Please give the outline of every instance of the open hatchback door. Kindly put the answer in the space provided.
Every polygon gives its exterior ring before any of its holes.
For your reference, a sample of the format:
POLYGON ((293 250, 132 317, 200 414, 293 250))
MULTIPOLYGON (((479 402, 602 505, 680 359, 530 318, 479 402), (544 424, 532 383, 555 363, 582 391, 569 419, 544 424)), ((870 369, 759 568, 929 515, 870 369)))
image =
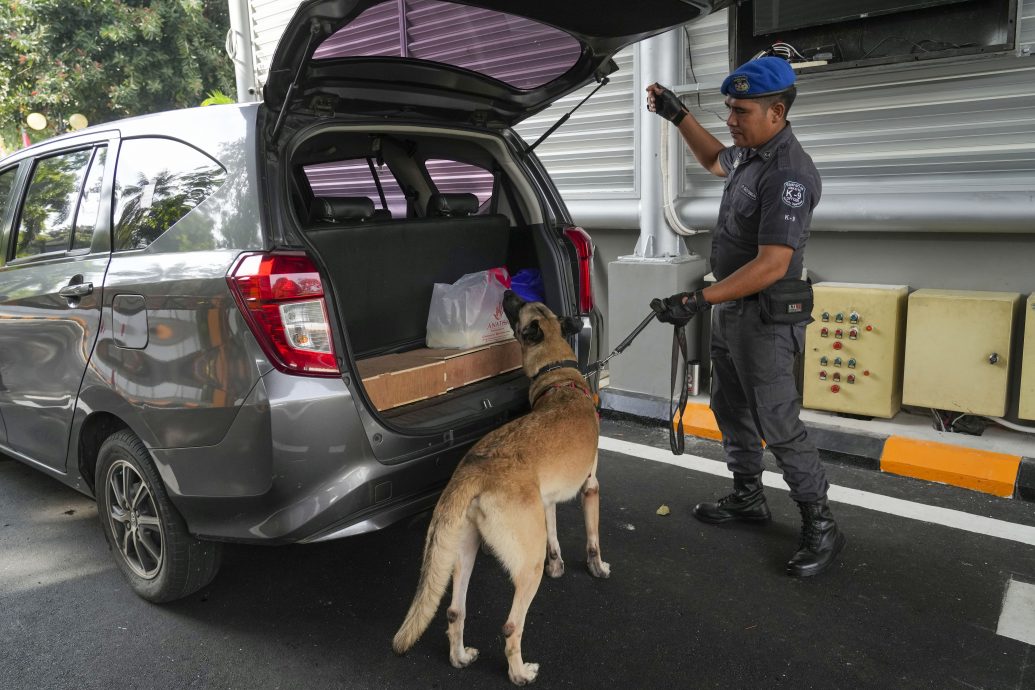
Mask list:
POLYGON ((520 2, 513 0, 488 0, 449 2, 442 0, 312 0, 301 4, 287 27, 276 50, 264 92, 264 102, 280 118, 288 112, 348 112, 384 116, 402 113, 467 120, 477 123, 511 126, 550 105, 553 101, 617 69, 611 58, 621 48, 709 13, 728 4, 725 0, 557 0, 553 2, 520 2))

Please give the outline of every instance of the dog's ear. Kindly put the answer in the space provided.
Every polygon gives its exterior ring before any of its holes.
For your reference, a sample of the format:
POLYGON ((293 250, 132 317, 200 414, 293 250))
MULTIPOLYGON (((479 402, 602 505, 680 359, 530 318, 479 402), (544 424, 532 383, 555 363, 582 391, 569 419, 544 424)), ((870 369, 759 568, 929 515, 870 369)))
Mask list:
POLYGON ((560 318, 561 330, 562 337, 569 337, 577 334, 581 332, 583 325, 581 318, 574 316, 560 318))
POLYGON ((534 344, 542 342, 544 338, 544 334, 540 326, 538 319, 532 321, 523 328, 521 332, 521 336, 523 341, 534 344))

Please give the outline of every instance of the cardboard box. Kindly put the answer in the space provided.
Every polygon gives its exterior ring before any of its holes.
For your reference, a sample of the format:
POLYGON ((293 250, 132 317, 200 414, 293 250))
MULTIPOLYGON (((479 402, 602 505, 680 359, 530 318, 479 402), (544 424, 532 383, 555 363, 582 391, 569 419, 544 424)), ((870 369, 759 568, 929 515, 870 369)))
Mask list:
POLYGON ((439 349, 423 348, 402 353, 381 356, 357 362, 360 375, 368 394, 378 410, 384 410, 441 395, 451 390, 519 368, 521 364, 520 348, 515 340, 511 339, 503 342, 463 349, 439 349))

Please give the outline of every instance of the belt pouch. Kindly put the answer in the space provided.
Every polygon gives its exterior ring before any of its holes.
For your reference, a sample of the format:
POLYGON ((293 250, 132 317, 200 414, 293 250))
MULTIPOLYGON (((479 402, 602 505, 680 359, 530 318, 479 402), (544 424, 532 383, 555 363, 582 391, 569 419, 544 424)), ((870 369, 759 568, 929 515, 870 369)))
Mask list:
POLYGON ((783 278, 759 293, 760 314, 763 321, 768 324, 798 324, 812 321, 813 293, 811 282, 792 278, 783 278))

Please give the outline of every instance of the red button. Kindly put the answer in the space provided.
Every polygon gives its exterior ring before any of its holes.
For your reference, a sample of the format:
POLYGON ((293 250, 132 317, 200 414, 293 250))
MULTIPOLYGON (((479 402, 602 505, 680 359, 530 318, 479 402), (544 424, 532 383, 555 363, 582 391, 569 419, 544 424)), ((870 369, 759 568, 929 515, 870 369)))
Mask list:
POLYGON ((840 392, 840 386, 836 384, 831 386, 831 392, 836 393, 840 392))
POLYGON ((873 330, 873 326, 871 325, 867 325, 866 328, 867 331, 871 331, 873 330))
POLYGON ((833 348, 838 350, 842 349, 843 345, 842 342, 838 341, 833 343, 833 348))
POLYGON ((864 370, 863 373, 864 376, 869 376, 870 374, 869 370, 864 370))

